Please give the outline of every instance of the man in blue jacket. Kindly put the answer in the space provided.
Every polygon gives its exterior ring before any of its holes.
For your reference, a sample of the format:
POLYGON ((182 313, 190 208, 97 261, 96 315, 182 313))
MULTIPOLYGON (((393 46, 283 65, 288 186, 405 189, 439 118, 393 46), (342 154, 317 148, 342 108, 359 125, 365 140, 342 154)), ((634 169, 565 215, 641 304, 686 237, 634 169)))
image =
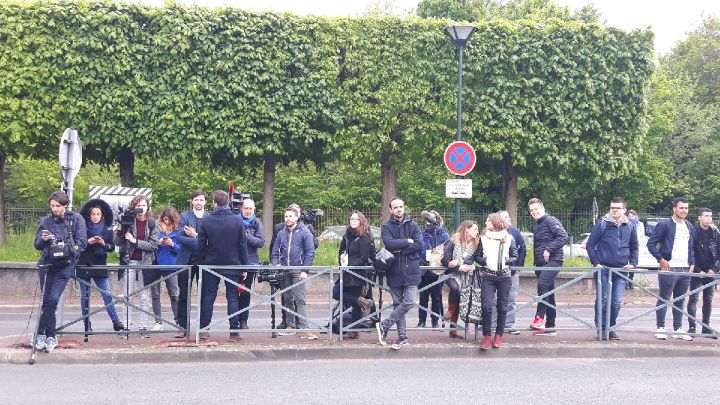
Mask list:
POLYGON ((398 340, 391 347, 397 351, 408 343, 406 328, 406 314, 414 305, 419 285, 421 281, 420 266, 420 257, 423 247, 423 237, 419 225, 406 214, 403 200, 397 197, 393 197, 390 202, 391 218, 382 226, 381 235, 385 248, 394 254, 395 259, 387 272, 387 283, 390 288, 393 301, 393 310, 389 317, 376 325, 380 343, 385 346, 388 333, 393 324, 397 324, 398 340))
MULTIPOLYGON (((521 333, 516 330, 511 330, 515 324, 516 319, 517 297, 519 286, 519 273, 516 269, 511 272, 511 287, 509 293, 506 319, 505 326, 505 331, 510 330, 509 333, 515 335, 521 333)), ((525 262, 526 254, 526 244, 518 228, 512 225, 512 220, 507 210, 501 210, 499 212, 508 226, 507 231, 513 238, 518 254, 518 259, 514 267, 523 267, 525 262)), ((492 330, 495 330, 497 317, 497 309, 493 307, 493 315, 492 330)))
MULTIPOLYGON (((299 213, 294 209, 289 208, 284 212, 285 225, 278 233, 271 251, 271 264, 286 266, 312 266, 315 254, 315 248, 312 234, 306 226, 299 222, 299 213)), ((283 305, 293 310, 301 316, 297 316, 297 325, 292 325, 291 320, 295 319, 295 315, 288 312, 285 316, 287 324, 286 329, 307 329, 306 284, 301 283, 283 293, 283 305)), ((309 273, 304 269, 287 271, 280 287, 285 289, 298 282, 307 279, 309 273)), ((319 337, 315 334, 308 331, 300 334, 301 338, 314 340, 319 337)), ((293 332, 280 332, 279 335, 287 335, 294 334, 293 332)))
MULTIPOLYGON (((263 247, 265 242, 262 222, 255 216, 255 202, 251 199, 247 198, 242 201, 241 212, 246 231, 249 263, 253 265, 259 265, 259 260, 258 249, 263 247)), ((250 304, 251 293, 245 291, 239 290, 239 306, 240 310, 248 308, 250 304)), ((254 276, 254 272, 247 272, 244 276, 243 284, 247 289, 252 289, 254 276)), ((247 323, 249 316, 249 310, 240 314, 240 329, 248 329, 247 323)))
MULTIPOLYGON (((191 202, 192 208, 182 213, 180 216, 177 239, 180 245, 180 250, 178 254, 176 263, 180 265, 193 265, 192 269, 180 272, 178 275, 178 282, 179 292, 177 317, 179 326, 187 329, 187 307, 188 293, 191 288, 187 283, 193 279, 197 282, 198 276, 198 270, 197 265, 201 264, 199 255, 197 251, 197 241, 198 231, 206 214, 205 208, 206 202, 206 193, 199 189, 192 192, 191 197, 191 202)), ((175 336, 180 339, 185 336, 182 332, 175 336)))
MULTIPOLYGON (((603 332, 607 330, 607 301, 610 290, 608 285, 610 268, 620 268, 631 269, 637 266, 639 249, 636 229, 625 215, 626 208, 625 201, 622 197, 616 197, 611 200, 609 213, 602 217, 593 227, 586 245, 589 258, 593 266, 601 269, 595 274, 596 288, 599 274, 602 291, 597 291, 595 305, 595 323, 596 327, 600 325, 603 332), (597 319, 598 305, 601 305, 601 320, 597 319)), ((612 284, 610 318, 609 323, 611 328, 615 325, 619 313, 626 284, 626 280, 617 273, 613 273, 611 280, 612 284)), ((610 340, 618 340, 619 338, 615 331, 609 331, 610 340)))
MULTIPOLYGON (((232 212, 229 206, 229 196, 224 190, 217 190, 213 194, 214 211, 204 219, 200 228, 197 240, 198 252, 204 265, 248 265, 247 240, 242 218, 232 212)), ((208 272, 203 275, 200 321, 200 328, 208 327, 212 319, 214 303, 217 295, 220 277, 208 272)), ((216 272, 229 279, 225 281, 228 316, 237 313, 239 309, 237 286, 240 282, 241 274, 246 271, 239 269, 223 269, 216 272)), ((239 332, 239 315, 230 316, 230 341, 240 341, 239 332)), ((205 339, 209 338, 209 332, 203 332, 200 338, 205 339)))
POLYGON ((679 197, 673 201, 673 214, 671 219, 659 222, 653 230, 647 243, 648 251, 658 260, 661 273, 658 277, 660 298, 657 302, 656 319, 657 324, 656 339, 666 340, 665 319, 668 305, 673 305, 673 338, 689 341, 693 339, 682 327, 682 310, 685 298, 677 299, 687 293, 691 278, 683 274, 694 271, 694 241, 691 223, 685 219, 688 214, 689 204, 685 198, 679 197), (668 302, 672 295, 673 300, 668 302), (673 274, 661 274, 668 272, 673 274))

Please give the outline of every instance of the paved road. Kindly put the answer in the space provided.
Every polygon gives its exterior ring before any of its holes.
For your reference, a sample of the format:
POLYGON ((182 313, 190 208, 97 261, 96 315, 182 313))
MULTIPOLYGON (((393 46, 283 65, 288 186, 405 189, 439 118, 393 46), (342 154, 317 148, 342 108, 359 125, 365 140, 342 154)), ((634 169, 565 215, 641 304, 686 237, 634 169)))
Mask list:
POLYGON ((320 403, 359 404, 391 403, 396 404, 484 403, 503 404, 542 403, 559 404, 647 404, 708 403, 717 402, 717 382, 720 378, 720 364, 717 359, 624 359, 614 360, 554 359, 531 360, 521 359, 476 359, 450 360, 362 360, 244 363, 154 364, 131 365, 0 365, 0 402, 4 404, 53 404, 140 403, 147 404, 198 403, 205 398, 212 403, 312 404, 320 403))

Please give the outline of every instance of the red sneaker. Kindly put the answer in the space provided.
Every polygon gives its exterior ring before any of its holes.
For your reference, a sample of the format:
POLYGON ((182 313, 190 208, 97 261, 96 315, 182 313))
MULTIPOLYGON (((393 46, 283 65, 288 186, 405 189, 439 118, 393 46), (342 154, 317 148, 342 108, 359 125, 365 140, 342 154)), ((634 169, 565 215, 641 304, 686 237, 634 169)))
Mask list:
POLYGON ((484 339, 480 347, 480 350, 485 351, 489 349, 490 345, 490 340, 491 342, 490 336, 484 336, 484 339))
POLYGON ((533 329, 542 329, 544 326, 544 319, 541 317, 537 315, 536 315, 533 322, 530 324, 530 328, 533 329))
POLYGON ((502 344, 502 336, 497 334, 496 334, 493 341, 492 346, 495 348, 501 348, 502 344))

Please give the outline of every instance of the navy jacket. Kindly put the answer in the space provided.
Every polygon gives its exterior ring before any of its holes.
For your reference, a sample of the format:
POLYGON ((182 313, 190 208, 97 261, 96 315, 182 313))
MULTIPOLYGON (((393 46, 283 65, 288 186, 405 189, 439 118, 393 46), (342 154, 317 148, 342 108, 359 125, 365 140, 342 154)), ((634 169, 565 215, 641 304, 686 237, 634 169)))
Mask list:
POLYGON ((550 215, 545 215, 539 219, 533 227, 533 239, 534 261, 535 265, 538 266, 546 264, 543 255, 545 249, 551 254, 548 262, 558 262, 562 263, 564 258, 563 253, 563 247, 568 241, 568 235, 561 223, 558 219, 550 215))
MULTIPOLYGON (((440 245, 444 243, 450 239, 449 235, 445 228, 441 226, 426 226, 423 232, 423 251, 431 250, 440 245)), ((425 256, 423 253, 421 260, 421 265, 426 265, 430 264, 425 260, 425 256)), ((427 272, 426 269, 423 273, 427 272)))
POLYGON ((423 240, 422 233, 419 226, 415 221, 411 220, 408 214, 405 214, 403 218, 399 221, 393 217, 386 223, 382 227, 381 234, 385 248, 394 254, 396 259, 390 268, 387 272, 387 283, 390 287, 415 286, 419 285, 421 281, 420 262, 420 256, 423 246, 423 240), (413 243, 409 243, 408 239, 412 239, 413 243))
POLYGON ((720 267, 720 231, 713 225, 704 230, 697 223, 693 229, 694 247, 695 267, 694 272, 707 272, 711 269, 717 271, 720 267))
POLYGON ((271 264, 276 264, 284 266, 312 266, 315 254, 315 250, 312 233, 304 224, 299 222, 291 232, 286 225, 278 233, 271 251, 271 264))
POLYGON ((258 249, 262 248, 265 242, 262 222, 257 217, 254 220, 245 226, 247 241, 248 259, 249 257, 250 264, 259 264, 259 260, 258 249))
POLYGON ((512 236, 514 240, 516 246, 518 257, 516 263, 512 266, 516 267, 520 267, 524 266, 526 257, 526 244, 519 230, 516 227, 512 226, 507 229, 507 230, 512 236))
POLYGON ((66 211, 63 218, 59 218, 51 214, 42 219, 37 229, 34 244, 35 249, 42 251, 40 260, 40 264, 46 264, 50 262, 46 248, 50 247, 51 241, 45 241, 42 238, 42 230, 47 230, 56 238, 77 247, 76 249, 70 249, 73 253, 72 262, 76 263, 80 256, 87 246, 87 241, 86 224, 84 219, 80 214, 70 211, 66 211), (72 233, 72 242, 70 239, 70 230, 72 233))
MULTIPOLYGON (((672 251, 674 242, 676 227, 675 221, 671 218, 660 222, 655 226, 649 239, 648 238, 647 246, 649 253, 655 257, 659 261, 663 259, 670 261, 672 257, 672 251)), ((690 233, 688 251, 689 255, 688 262, 691 267, 695 262, 694 255, 694 242, 693 227, 689 221, 685 220, 684 221, 690 233)))
MULTIPOLYGON (((188 264, 193 252, 197 251, 198 243, 197 237, 196 239, 187 235, 184 230, 184 226, 188 226, 193 228, 199 232, 197 224, 197 218, 192 209, 183 212, 180 216, 177 238, 180 245, 180 251, 178 254, 176 264, 183 265, 188 264)), ((208 217, 208 213, 204 212, 203 220, 208 217)))
MULTIPOLYGON (((204 264, 209 265, 245 265, 249 264, 247 249, 247 241, 244 225, 241 216, 235 214, 226 206, 218 206, 211 214, 204 217, 197 237, 198 251, 204 264)), ((245 270, 222 270, 227 274, 239 274, 245 270)))
POLYGON ((589 258, 593 266, 600 264, 606 267, 615 268, 620 268, 628 264, 637 266, 639 249, 635 226, 630 223, 627 217, 623 217, 621 224, 618 226, 614 219, 608 214, 594 224, 586 245, 589 258))

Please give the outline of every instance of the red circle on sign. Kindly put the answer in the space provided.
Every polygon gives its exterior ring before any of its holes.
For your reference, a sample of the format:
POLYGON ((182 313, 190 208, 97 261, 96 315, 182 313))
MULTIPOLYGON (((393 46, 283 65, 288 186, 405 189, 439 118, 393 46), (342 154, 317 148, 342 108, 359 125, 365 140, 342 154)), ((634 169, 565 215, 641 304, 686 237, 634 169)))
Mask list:
POLYGON ((444 162, 449 171, 457 175, 466 175, 472 171, 476 163, 476 155, 474 150, 471 145, 463 141, 455 141, 446 148, 444 155, 444 162))

